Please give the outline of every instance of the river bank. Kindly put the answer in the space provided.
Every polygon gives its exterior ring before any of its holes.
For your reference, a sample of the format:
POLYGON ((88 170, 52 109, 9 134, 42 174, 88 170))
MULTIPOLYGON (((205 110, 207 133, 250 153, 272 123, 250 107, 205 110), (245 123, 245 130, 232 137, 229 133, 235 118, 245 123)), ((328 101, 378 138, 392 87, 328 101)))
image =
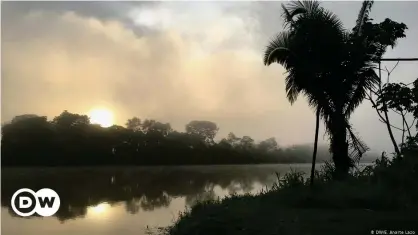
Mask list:
POLYGON ((398 231, 402 230, 404 235, 408 231, 414 233, 418 232, 418 206, 417 199, 418 192, 416 188, 418 176, 417 158, 412 156, 404 159, 390 161, 385 158, 379 160, 372 166, 367 167, 362 172, 354 172, 347 181, 337 182, 330 179, 330 168, 324 167, 317 175, 317 180, 314 187, 310 187, 308 183, 300 173, 294 172, 286 174, 276 186, 257 195, 232 196, 222 200, 214 200, 200 203, 184 213, 180 217, 172 226, 159 229, 157 233, 173 235, 198 234, 204 235, 209 234, 290 234, 294 235, 303 234, 371 234, 377 230, 398 231))

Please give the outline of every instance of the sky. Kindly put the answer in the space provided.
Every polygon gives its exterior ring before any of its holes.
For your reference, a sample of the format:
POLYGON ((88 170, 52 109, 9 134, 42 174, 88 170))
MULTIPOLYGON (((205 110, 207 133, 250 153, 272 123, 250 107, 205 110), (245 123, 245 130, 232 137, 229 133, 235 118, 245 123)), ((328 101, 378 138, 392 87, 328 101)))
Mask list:
MULTIPOLYGON (((20 114, 35 114, 47 116, 51 119, 65 110, 75 113, 85 114, 93 108, 107 108, 114 113, 116 124, 122 125, 133 116, 169 122, 175 130, 183 131, 185 124, 192 120, 208 120, 216 122, 220 128, 218 136, 223 137, 232 131, 239 136, 248 135, 257 140, 275 137, 280 145, 313 143, 315 120, 314 114, 302 96, 291 106, 286 99, 284 88, 284 69, 277 64, 267 67, 262 64, 263 50, 271 38, 283 29, 280 2, 74 2, 33 2, 2 2, 1 9, 1 79, 2 123, 20 114)), ((401 39, 396 47, 387 51, 386 57, 418 57, 418 2, 385 2, 377 1, 373 6, 371 17, 377 21, 388 18, 408 25, 407 38, 401 39)), ((356 111, 351 120, 355 129, 373 151, 393 151, 387 132, 369 103, 365 101, 356 111)), ((361 5, 359 1, 341 2, 329 2, 322 2, 322 5, 337 14, 348 29, 353 27, 361 5)), ((391 75, 391 81, 411 82, 418 77, 418 62, 402 62, 391 75)), ((320 141, 326 143, 327 139, 321 129, 320 141)), ((384 64, 390 69, 393 63, 384 64)), ((401 134, 395 131, 396 138, 401 134)))

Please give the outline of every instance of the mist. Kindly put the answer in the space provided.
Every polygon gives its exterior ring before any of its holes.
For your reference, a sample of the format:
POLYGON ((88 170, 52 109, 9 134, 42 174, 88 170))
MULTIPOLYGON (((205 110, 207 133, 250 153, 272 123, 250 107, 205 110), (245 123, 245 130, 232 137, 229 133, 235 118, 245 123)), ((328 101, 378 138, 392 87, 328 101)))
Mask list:
MULTIPOLYGON (((262 62, 263 49, 271 37, 281 30, 283 25, 280 19, 280 2, 140 2, 134 3, 100 2, 64 2, 51 4, 32 2, 4 2, 2 6, 2 123, 20 114, 31 113, 53 117, 66 110, 76 113, 85 113, 96 107, 106 107, 114 113, 116 125, 124 125, 127 119, 137 115, 140 119, 150 118, 171 123, 174 129, 183 130, 185 124, 194 119, 214 121, 221 127, 217 137, 224 137, 231 131, 240 136, 249 135, 258 140, 275 137, 280 145, 300 144, 313 142, 315 121, 314 114, 301 96, 292 107, 286 99, 284 88, 284 69, 278 65, 265 67, 262 62)), ((385 16, 408 24, 407 38, 399 41, 399 46, 387 54, 391 57, 418 56, 418 48, 414 42, 418 41, 418 33, 413 24, 418 21, 416 14, 405 14, 418 9, 418 4, 413 2, 385 3, 377 2, 372 15, 377 21, 385 16)), ((352 121, 355 128, 373 151, 391 150, 387 131, 367 102, 356 111, 352 121)), ((361 2, 340 3, 325 2, 326 6, 339 15, 347 27, 352 27, 361 2)), ((392 77, 407 81, 417 78, 418 66, 411 64, 401 64, 392 77)), ((322 144, 328 140, 320 137, 322 144)))

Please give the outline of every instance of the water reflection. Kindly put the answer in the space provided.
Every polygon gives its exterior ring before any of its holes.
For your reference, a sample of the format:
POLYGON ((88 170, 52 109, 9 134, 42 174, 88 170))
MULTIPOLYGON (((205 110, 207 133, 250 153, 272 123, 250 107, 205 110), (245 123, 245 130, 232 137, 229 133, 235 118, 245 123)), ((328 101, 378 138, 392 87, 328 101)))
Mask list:
POLYGON ((91 206, 88 208, 88 212, 90 211, 91 213, 100 215, 106 213, 106 212, 110 207, 111 206, 107 203, 100 203, 100 204, 95 206, 91 206))
POLYGON ((21 188, 29 188, 36 190, 46 187, 54 189, 61 197, 61 208, 55 215, 57 219, 63 222, 70 219, 82 218, 87 215, 96 216, 104 216, 112 205, 123 203, 127 213, 135 214, 141 211, 152 211, 158 208, 168 207, 174 198, 185 198, 186 205, 190 206, 199 200, 215 199, 220 194, 215 192, 216 187, 227 193, 234 193, 251 192, 256 184, 270 186, 275 180, 274 172, 278 171, 282 172, 290 169, 288 165, 261 165, 259 166, 218 166, 209 167, 205 166, 187 167, 166 167, 122 168, 92 168, 74 169, 56 168, 34 169, 2 169, 1 202, 2 206, 7 208, 11 216, 16 216, 11 208, 10 201, 14 192, 21 188))

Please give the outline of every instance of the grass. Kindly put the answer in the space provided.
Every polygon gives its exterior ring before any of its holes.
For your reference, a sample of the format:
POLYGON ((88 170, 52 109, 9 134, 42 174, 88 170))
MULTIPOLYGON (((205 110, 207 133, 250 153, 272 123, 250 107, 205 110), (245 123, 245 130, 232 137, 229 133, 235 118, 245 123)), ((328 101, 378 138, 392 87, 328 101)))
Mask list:
POLYGON ((154 233, 169 235, 207 235, 211 234, 220 235, 224 234, 257 235, 290 234, 294 235, 359 234, 371 234, 372 230, 393 230, 411 230, 418 234, 418 155, 412 155, 390 161, 384 157, 376 161, 374 165, 366 168, 362 171, 353 172, 346 181, 334 181, 331 176, 333 169, 332 164, 326 164, 324 168, 316 172, 316 180, 313 188, 308 184, 309 180, 303 177, 302 173, 292 172, 280 177, 277 184, 270 190, 261 192, 257 195, 230 196, 225 199, 201 202, 180 215, 178 220, 169 227, 157 229, 154 233))

